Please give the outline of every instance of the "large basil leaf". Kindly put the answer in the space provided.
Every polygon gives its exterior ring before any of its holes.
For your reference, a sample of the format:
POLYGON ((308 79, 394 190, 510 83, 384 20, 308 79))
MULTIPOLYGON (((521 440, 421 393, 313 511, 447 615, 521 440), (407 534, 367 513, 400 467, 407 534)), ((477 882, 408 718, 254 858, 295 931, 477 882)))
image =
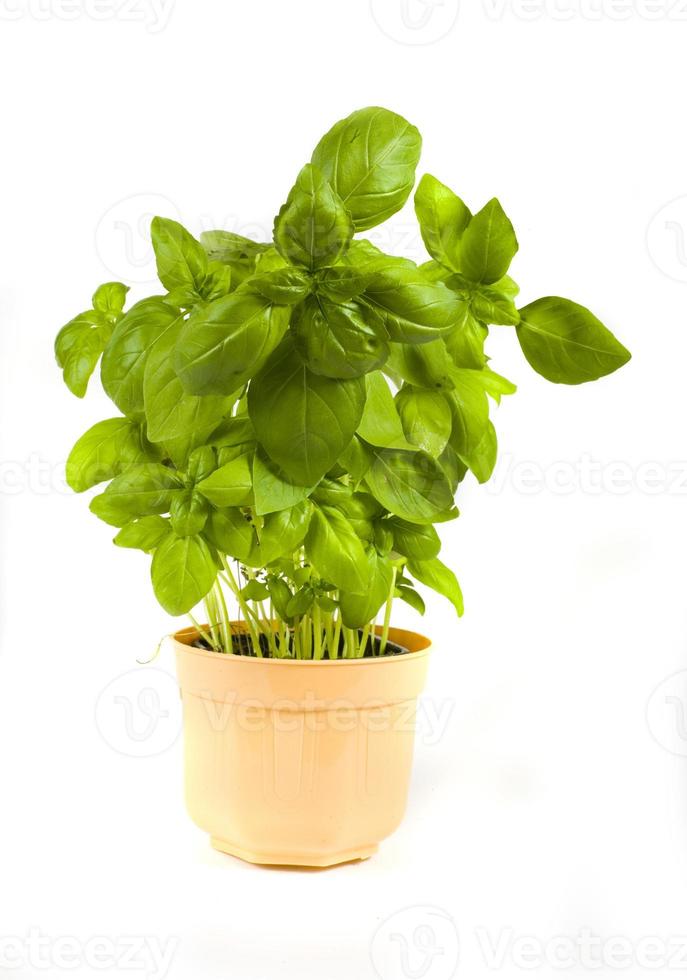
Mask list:
POLYGON ((312 297, 295 310, 291 325, 295 345, 310 370, 317 374, 332 378, 355 378, 373 370, 383 364, 389 353, 389 346, 366 321, 363 310, 357 303, 335 304, 325 299, 312 297))
POLYGON ((200 535, 179 537, 172 533, 155 549, 151 570, 151 576, 155 595, 161 605, 170 615, 177 616, 188 612, 210 592, 217 576, 217 567, 208 544, 200 535))
POLYGON ((142 414, 144 410, 144 398, 143 385, 146 362, 153 347, 161 337, 180 317, 178 310, 166 303, 162 297, 151 297, 134 305, 118 323, 104 353, 101 368, 101 376, 104 389, 123 414, 133 416, 142 414))
POLYGON ((349 521, 336 508, 324 506, 315 507, 306 539, 306 555, 320 576, 340 589, 354 593, 365 593, 369 586, 369 571, 363 546, 349 521))
POLYGON ((313 486, 333 465, 351 440, 361 418, 365 401, 365 385, 362 379, 333 380, 313 373, 305 365, 289 339, 286 339, 251 383, 248 394, 249 413, 259 440, 273 461, 283 468, 288 476, 302 486, 313 486))
POLYGON ((365 476, 365 481, 374 497, 390 512, 414 524, 430 524, 453 506, 453 495, 447 477, 439 463, 422 451, 411 452, 395 449, 386 449, 374 447, 372 451, 373 461, 365 476))
POLYGON ((208 271, 208 260, 205 250, 181 224, 170 219, 155 217, 151 225, 151 234, 156 260, 159 281, 169 291, 187 288, 200 292, 208 271))
POLYGON ((258 450, 255 454, 253 466, 253 480, 256 515, 261 516, 291 508, 309 496, 313 488, 298 485, 289 480, 286 475, 262 450, 258 450))
POLYGON ((353 217, 356 231, 362 231, 382 222, 399 210, 406 201, 412 190, 421 150, 421 138, 417 129, 400 116, 383 108, 369 107, 357 111, 338 122, 321 140, 313 153, 312 162, 319 168, 341 198, 353 217))
POLYGON ((174 369, 173 354, 183 328, 182 321, 177 321, 160 339, 149 354, 144 373, 144 401, 148 436, 153 442, 172 443, 178 440, 184 440, 187 452, 205 442, 231 408, 234 399, 213 395, 203 397, 187 394, 174 369))
POLYGON ((405 384, 398 393, 395 400, 405 435, 409 442, 422 449, 435 458, 441 454, 447 443, 452 430, 452 415, 448 402, 442 393, 405 384))
POLYGON ((150 515, 130 522, 124 525, 112 541, 120 547, 137 549, 151 554, 167 536, 170 529, 170 523, 168 519, 157 515, 150 515))
POLYGON ((195 311, 184 325, 175 353, 174 366, 185 389, 194 395, 229 395, 247 382, 278 344, 288 324, 290 314, 288 308, 274 305, 262 295, 242 289, 195 311))
POLYGON ((443 333, 451 329, 459 320, 464 304, 455 293, 442 283, 429 283, 417 269, 404 265, 394 264, 379 268, 374 274, 363 296, 381 316, 391 340, 404 343, 428 343, 435 340, 443 333))
POLYGON ((112 418, 97 423, 81 436, 72 449, 66 463, 66 479, 69 486, 77 492, 82 492, 99 483, 114 478, 126 469, 143 461, 149 456, 155 457, 156 451, 146 440, 140 424, 127 418, 112 418))
POLYGON ((351 217, 338 194, 334 191, 320 170, 309 163, 300 172, 295 184, 275 221, 274 238, 276 246, 282 256, 294 265, 300 265, 311 271, 336 263, 348 248, 354 231, 351 217))
POLYGON ((531 366, 546 379, 555 383, 578 384, 598 379, 615 371, 629 361, 631 354, 588 309, 569 300, 558 297, 545 297, 534 302, 520 310, 521 321, 516 329, 522 350, 531 366))
POLYGON ((251 462, 249 455, 243 454, 222 466, 195 486, 212 503, 218 507, 226 507, 245 506, 252 503, 252 488, 253 484, 251 462))
POLYGON ((458 582, 454 573, 437 558, 425 561, 411 561, 408 565, 408 570, 412 576, 435 591, 449 599, 454 606, 458 616, 462 616, 464 611, 463 596, 458 582))
POLYGON ((436 261, 448 269, 458 271, 460 267, 460 240, 471 219, 471 213, 463 201, 446 186, 430 174, 425 174, 421 180, 415 195, 415 208, 423 239, 428 251, 436 261))
POLYGON ((371 546, 366 552, 368 587, 364 593, 341 592, 339 601, 343 623, 348 628, 360 628, 374 620, 389 594, 393 575, 393 567, 388 558, 379 555, 371 546))
POLYGON ((488 284, 494 283, 505 275, 514 256, 518 249, 518 242, 512 224, 497 199, 492 199, 473 217, 462 236, 461 243, 461 273, 471 281, 488 284))
POLYGON ((132 519, 149 515, 162 514, 169 511, 174 497, 183 487, 183 483, 176 471, 157 463, 147 463, 128 470, 113 479, 104 492, 93 498, 90 505, 91 511, 106 522, 121 527, 132 519))
POLYGON ((388 384, 381 372, 375 371, 365 377, 366 393, 366 401, 362 417, 356 433, 371 445, 390 448, 401 448, 410 450, 414 448, 406 438, 393 396, 388 384))

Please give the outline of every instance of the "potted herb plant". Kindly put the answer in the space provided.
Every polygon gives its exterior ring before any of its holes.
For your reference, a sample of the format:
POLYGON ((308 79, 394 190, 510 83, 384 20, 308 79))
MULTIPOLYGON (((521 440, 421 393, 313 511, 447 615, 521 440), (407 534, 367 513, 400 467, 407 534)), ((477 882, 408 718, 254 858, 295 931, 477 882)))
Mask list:
POLYGON ((96 290, 91 309, 76 317, 57 335, 56 356, 69 389, 81 398, 95 368, 118 413, 92 426, 76 443, 67 462, 67 482, 78 493, 108 482, 89 504, 94 514, 118 529, 114 543, 151 554, 154 595, 170 615, 190 614, 193 625, 174 636, 184 706, 187 798, 191 815, 220 849, 255 862, 321 866, 370 855, 402 819, 411 767, 414 703, 423 686, 431 640, 391 627, 396 598, 424 613, 418 584, 447 597, 460 615, 464 605, 455 573, 441 561, 438 525, 458 517, 453 498, 468 472, 484 483, 496 464, 497 441, 489 407, 516 388, 491 368, 484 348, 491 324, 511 328, 532 368, 551 381, 575 385, 609 374, 629 360, 629 353, 589 310, 566 299, 547 297, 518 308, 518 287, 507 273, 518 246, 512 224, 495 198, 474 214, 456 194, 429 174, 418 183, 414 204, 429 258, 423 265, 381 251, 360 235, 401 209, 414 188, 422 140, 416 128, 389 110, 367 107, 336 123, 317 145, 275 220, 273 242, 255 242, 226 231, 207 232, 198 241, 174 220, 153 219, 152 238, 163 292, 125 308, 127 285, 109 282, 96 290), (191 612, 202 602, 206 613, 196 621, 191 612))

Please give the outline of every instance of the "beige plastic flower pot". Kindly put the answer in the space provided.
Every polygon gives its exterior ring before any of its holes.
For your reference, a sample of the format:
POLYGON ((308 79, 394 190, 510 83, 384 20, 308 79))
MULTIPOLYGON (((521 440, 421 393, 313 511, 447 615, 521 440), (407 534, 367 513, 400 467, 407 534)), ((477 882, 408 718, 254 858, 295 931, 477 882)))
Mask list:
POLYGON ((184 712, 185 778, 187 807, 194 822, 209 834, 214 848, 254 863, 322 867, 371 856, 400 823, 405 810, 413 755, 416 700, 425 684, 431 642, 419 634, 391 629, 389 639, 411 651, 399 656, 318 662, 253 658, 209 652, 191 645, 199 634, 188 628, 173 636, 184 712))

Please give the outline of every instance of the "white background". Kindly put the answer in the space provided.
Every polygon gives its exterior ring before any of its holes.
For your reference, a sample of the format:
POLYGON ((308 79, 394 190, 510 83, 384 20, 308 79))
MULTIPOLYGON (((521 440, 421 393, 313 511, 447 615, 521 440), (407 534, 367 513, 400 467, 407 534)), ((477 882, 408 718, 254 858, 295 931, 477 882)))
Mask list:
MULTIPOLYGON (((0 938, 8 976, 162 976, 151 968, 131 969, 121 957, 129 936, 168 948, 168 978, 220 980, 419 978, 675 976, 685 967, 686 776, 687 442, 684 377, 687 342, 687 147, 684 109, 687 6, 682 0, 507 0, 340 0, 166 0, 162 11, 147 1, 0 0, 0 78, 3 93, 0 234, 0 368, 2 491, 0 714, 0 938), (432 598, 425 621, 399 608, 397 622, 423 629, 435 642, 407 818, 371 861, 319 873, 261 870, 215 853, 183 811, 178 706, 168 653, 142 674, 137 666, 172 626, 151 597, 146 558, 110 547, 112 532, 61 486, 62 463, 76 436, 112 410, 97 385, 81 403, 63 387, 51 350, 57 328, 85 308, 96 285, 113 277, 136 282, 133 299, 154 291, 144 233, 151 211, 181 218, 195 233, 214 225, 261 237, 320 135, 339 117, 372 103, 406 114, 425 136, 422 167, 449 184, 475 208, 497 194, 515 223, 522 249, 512 268, 526 302, 546 293, 568 296, 592 308, 633 352, 633 361, 617 375, 580 389, 551 386, 532 373, 506 327, 492 331, 493 365, 520 385, 495 415, 503 458, 489 486, 462 485, 459 522, 445 529, 445 556, 461 577, 468 612, 459 623, 443 600, 432 598), (111 970, 89 967, 83 946, 95 937, 115 945, 111 970), (127 698, 138 738, 153 718, 151 738, 135 741, 124 727, 127 698), (565 946, 545 946, 557 935, 577 946, 571 966, 565 946), (73 970, 64 968, 65 936, 74 938, 73 970), (422 952, 428 923, 440 952, 422 952)), ((374 241, 419 259, 410 206, 374 241)))

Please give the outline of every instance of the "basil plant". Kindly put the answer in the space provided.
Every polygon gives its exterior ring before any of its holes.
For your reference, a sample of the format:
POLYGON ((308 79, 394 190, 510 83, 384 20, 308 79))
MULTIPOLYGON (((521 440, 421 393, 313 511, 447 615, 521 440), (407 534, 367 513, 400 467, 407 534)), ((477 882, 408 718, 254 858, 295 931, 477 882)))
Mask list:
POLYGON ((204 600, 208 625, 199 627, 204 643, 214 650, 261 656, 314 659, 386 654, 392 602, 397 598, 424 612, 418 583, 449 598, 460 616, 464 605, 456 576, 441 560, 437 526, 459 516, 453 499, 468 471, 481 483, 490 479, 498 448, 489 408, 516 387, 491 369, 484 347, 492 324, 512 329, 530 366, 552 382, 573 384, 595 380, 625 364, 631 355, 588 309, 564 298, 546 297, 518 308, 518 287, 508 272, 519 245, 512 225, 496 198, 475 213, 439 179, 425 174, 415 191, 415 208, 429 260, 422 265, 378 250, 363 234, 400 210, 414 189, 421 146, 420 132, 401 117, 383 108, 365 108, 338 122, 320 141, 276 217, 272 242, 256 242, 226 231, 209 231, 197 240, 176 221, 155 217, 151 233, 162 291, 125 309, 127 286, 113 281, 97 288, 90 308, 65 325, 56 339, 56 357, 70 391, 82 398, 95 367, 117 413, 93 426, 77 441, 67 461, 67 482, 77 493, 109 481, 89 504, 94 514, 118 530, 113 542, 152 555, 152 585, 159 603, 173 616, 189 613, 204 600), (242 624, 231 626, 237 603, 242 624))

